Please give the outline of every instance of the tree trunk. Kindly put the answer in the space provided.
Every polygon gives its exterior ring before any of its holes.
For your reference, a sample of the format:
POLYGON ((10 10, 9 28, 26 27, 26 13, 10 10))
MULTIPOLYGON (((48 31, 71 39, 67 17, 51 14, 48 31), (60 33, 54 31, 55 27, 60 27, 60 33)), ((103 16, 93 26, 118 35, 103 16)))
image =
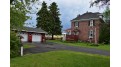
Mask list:
POLYGON ((54 36, 52 33, 52 38, 50 39, 54 40, 53 36, 54 36))

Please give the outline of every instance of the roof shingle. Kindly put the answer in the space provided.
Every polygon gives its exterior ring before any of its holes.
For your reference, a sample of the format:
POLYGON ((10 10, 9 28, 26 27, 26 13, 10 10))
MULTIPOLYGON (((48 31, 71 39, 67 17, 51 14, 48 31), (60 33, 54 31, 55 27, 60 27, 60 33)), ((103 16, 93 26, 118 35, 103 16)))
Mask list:
POLYGON ((97 12, 93 13, 91 12, 87 12, 81 15, 78 15, 77 17, 72 20, 72 21, 75 20, 79 20, 86 19, 95 18, 99 18, 99 17, 101 13, 97 12))
POLYGON ((17 30, 22 31, 30 32, 43 33, 48 33, 40 28, 35 28, 27 27, 23 27, 21 28, 16 28, 17 30))

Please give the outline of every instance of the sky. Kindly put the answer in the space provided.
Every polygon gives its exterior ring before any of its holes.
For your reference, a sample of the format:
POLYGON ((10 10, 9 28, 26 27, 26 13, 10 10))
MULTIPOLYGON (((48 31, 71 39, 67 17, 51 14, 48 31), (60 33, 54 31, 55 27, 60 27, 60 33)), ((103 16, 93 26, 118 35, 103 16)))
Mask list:
MULTIPOLYGON (((60 19, 62 23, 61 25, 63 26, 62 31, 71 27, 71 20, 77 16, 78 14, 82 15, 81 14, 88 12, 86 11, 91 12, 100 12, 101 13, 106 9, 102 8, 104 7, 100 8, 96 6, 94 6, 90 8, 90 4, 91 0, 44 0, 40 0, 40 4, 36 6, 40 8, 37 10, 37 11, 41 9, 41 3, 44 1, 47 3, 47 7, 48 5, 49 7, 52 2, 56 2, 60 11, 61 17, 60 15, 60 19)), ((28 14, 29 17, 30 15, 32 19, 30 19, 25 22, 27 24, 24 26, 32 27, 36 27, 37 22, 36 21, 36 16, 37 18, 36 14, 28 14)))

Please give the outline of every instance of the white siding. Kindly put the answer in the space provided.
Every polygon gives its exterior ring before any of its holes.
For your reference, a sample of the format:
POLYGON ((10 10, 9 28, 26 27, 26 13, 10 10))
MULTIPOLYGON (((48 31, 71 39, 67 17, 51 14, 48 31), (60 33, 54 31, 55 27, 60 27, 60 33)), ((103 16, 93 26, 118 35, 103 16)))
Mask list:
POLYGON ((32 34, 32 42, 41 42, 41 34, 32 34))
POLYGON ((28 34, 26 33, 20 33, 20 34, 23 38, 22 37, 21 41, 26 42, 28 41, 28 34))

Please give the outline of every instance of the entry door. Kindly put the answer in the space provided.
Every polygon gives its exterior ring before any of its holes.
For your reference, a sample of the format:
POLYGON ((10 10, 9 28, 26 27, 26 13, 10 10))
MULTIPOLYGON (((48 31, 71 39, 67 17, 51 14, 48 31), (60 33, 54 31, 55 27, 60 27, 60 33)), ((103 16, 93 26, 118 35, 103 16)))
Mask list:
POLYGON ((30 33, 28 33, 28 42, 32 42, 32 34, 30 33))

